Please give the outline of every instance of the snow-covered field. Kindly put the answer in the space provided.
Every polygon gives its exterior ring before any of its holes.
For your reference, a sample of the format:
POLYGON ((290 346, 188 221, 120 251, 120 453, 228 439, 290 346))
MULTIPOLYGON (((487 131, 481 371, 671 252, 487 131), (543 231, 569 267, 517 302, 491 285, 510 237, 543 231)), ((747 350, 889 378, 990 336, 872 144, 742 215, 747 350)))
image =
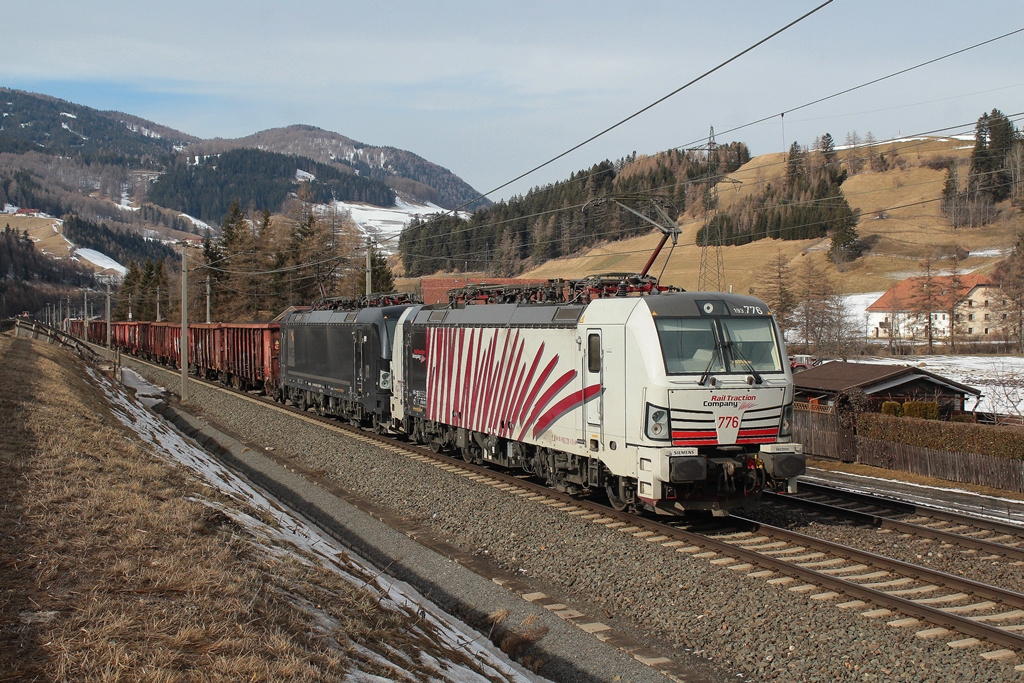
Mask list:
POLYGON ((104 269, 111 269, 117 271, 122 278, 127 273, 127 268, 108 256, 100 252, 91 249, 79 248, 74 250, 74 258, 84 260, 96 265, 104 269))
MULTIPOLYGON (((398 197, 394 207, 379 207, 361 203, 343 202, 333 202, 332 208, 349 212, 354 222, 368 235, 374 238, 382 249, 393 253, 397 248, 398 238, 402 231, 414 217, 448 212, 443 208, 432 203, 422 204, 410 202, 398 197)), ((461 212, 461 216, 468 219, 468 214, 461 212)))

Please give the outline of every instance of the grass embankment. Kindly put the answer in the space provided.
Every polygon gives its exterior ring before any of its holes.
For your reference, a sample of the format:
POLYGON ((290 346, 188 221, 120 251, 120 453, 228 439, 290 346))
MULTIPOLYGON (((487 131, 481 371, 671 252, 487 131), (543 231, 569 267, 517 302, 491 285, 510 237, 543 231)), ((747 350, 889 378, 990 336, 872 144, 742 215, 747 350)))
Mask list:
POLYGON ((266 551, 252 534, 203 501, 235 504, 182 468, 156 456, 114 417, 99 390, 86 379, 79 360, 59 348, 0 334, 0 502, 0 680, 220 680, 241 681, 292 680, 340 680, 352 669, 396 680, 417 680, 433 673, 420 667, 419 652, 445 657, 420 639, 402 616, 379 608, 378 596, 293 555, 266 551), (371 651, 402 655, 400 672, 371 651))

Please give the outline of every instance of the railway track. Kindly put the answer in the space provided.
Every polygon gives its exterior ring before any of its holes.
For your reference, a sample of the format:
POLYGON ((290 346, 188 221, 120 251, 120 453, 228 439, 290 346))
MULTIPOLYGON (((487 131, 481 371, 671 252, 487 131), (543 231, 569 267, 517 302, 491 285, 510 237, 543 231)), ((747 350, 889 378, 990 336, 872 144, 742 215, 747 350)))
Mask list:
MULTIPOLYGON (((983 646, 982 659, 1011 659, 1024 650, 1024 598, 1022 594, 790 531, 746 520, 750 528, 740 531, 699 533, 655 519, 615 511, 598 501, 565 494, 515 475, 467 463, 461 459, 312 414, 262 398, 241 394, 247 399, 306 420, 325 424, 337 431, 494 488, 648 543, 762 580, 839 609, 857 609, 866 618, 885 618, 891 627, 914 627, 922 638, 945 638, 951 647, 983 646)), ((230 391, 216 384, 204 383, 211 388, 230 391)))
POLYGON ((847 491, 817 484, 800 482, 800 494, 792 495, 766 494, 765 499, 773 505, 802 507, 829 516, 849 519, 858 523, 908 534, 1024 563, 1024 527, 980 518, 975 516, 910 504, 883 497, 847 491))

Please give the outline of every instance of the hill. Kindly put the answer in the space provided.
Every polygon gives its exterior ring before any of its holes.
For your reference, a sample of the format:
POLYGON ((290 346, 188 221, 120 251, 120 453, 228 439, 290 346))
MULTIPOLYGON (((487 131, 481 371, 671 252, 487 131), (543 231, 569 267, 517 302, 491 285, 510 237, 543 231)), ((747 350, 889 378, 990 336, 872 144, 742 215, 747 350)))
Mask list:
MULTIPOLYGON (((809 260, 835 280, 843 293, 880 292, 904 278, 920 273, 920 264, 926 257, 934 260, 941 273, 943 260, 960 250, 969 252, 967 258, 959 262, 960 270, 987 273, 1007 254, 1024 228, 1024 215, 1007 201, 997 205, 995 220, 979 228, 954 228, 941 210, 946 165, 954 162, 962 166, 969 163, 973 143, 962 139, 937 137, 899 140, 838 151, 845 168, 859 168, 841 185, 847 201, 859 218, 856 228, 862 241, 871 246, 861 258, 838 266, 827 259, 832 240, 827 236, 799 240, 767 239, 737 246, 721 246, 725 289, 757 295, 764 283, 767 263, 780 255, 795 277, 809 260), (866 162, 883 154, 890 162, 883 168, 866 162)), ((645 234, 617 241, 605 241, 570 257, 556 258, 521 271, 521 278, 575 278, 598 272, 640 272, 662 236, 658 231, 645 230, 645 234)), ((679 217, 680 237, 674 250, 665 249, 650 271, 667 284, 693 290, 698 288, 702 250, 697 237, 705 222, 703 206, 697 203, 679 217)), ((788 155, 777 153, 754 157, 729 173, 716 185, 720 211, 725 211, 771 184, 784 183, 788 155)), ((629 173, 629 164, 645 160, 639 158, 624 165, 620 173, 629 173)))
POLYGON ((143 160, 153 164, 182 146, 199 139, 138 117, 117 112, 101 111, 48 96, 4 88, 0 88, 0 110, 3 116, 0 131, 0 152, 18 154, 36 152, 59 157, 74 157, 88 163, 115 164, 143 160))
POLYGON ((193 144, 185 149, 186 154, 198 156, 221 153, 238 148, 259 149, 308 158, 323 164, 332 164, 348 172, 383 182, 400 194, 423 203, 432 203, 449 210, 466 204, 469 210, 491 204, 487 199, 478 199, 479 193, 455 174, 410 152, 393 147, 368 145, 333 132, 306 125, 294 125, 288 127, 265 130, 243 138, 207 140, 193 144))
POLYGON ((232 199, 241 198, 240 187, 260 185, 251 176, 261 174, 260 163, 236 164, 240 151, 276 153, 296 159, 287 172, 273 171, 274 192, 255 191, 260 195, 273 195, 276 205, 260 207, 279 211, 283 177, 293 189, 311 173, 324 185, 333 184, 335 199, 346 199, 380 207, 396 207, 396 195, 417 208, 430 202, 440 210, 472 202, 479 193, 451 172, 403 149, 366 145, 336 133, 301 125, 264 131, 236 140, 204 140, 148 120, 120 112, 101 111, 45 95, 0 88, 0 204, 35 208, 57 217, 73 212, 87 219, 147 235, 177 240, 190 233, 203 235, 209 225, 218 226, 232 199), (176 173, 179 177, 164 184, 174 189, 148 196, 163 176, 176 173), (191 181, 201 182, 202 190, 190 189, 203 199, 181 193, 181 186, 191 181), (188 212, 198 205, 210 210, 198 224, 188 212), (200 179, 182 170, 206 160, 200 179), (217 174, 208 173, 224 153, 230 153, 217 174))

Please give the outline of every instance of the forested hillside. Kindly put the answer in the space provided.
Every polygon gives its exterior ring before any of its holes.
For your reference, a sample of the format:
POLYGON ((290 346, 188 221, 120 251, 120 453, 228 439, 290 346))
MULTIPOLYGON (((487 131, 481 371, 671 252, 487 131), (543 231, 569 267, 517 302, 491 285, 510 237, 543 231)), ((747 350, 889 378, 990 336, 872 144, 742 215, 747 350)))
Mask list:
POLYGON ((196 138, 116 112, 104 112, 54 98, 3 88, 0 92, 0 112, 3 118, 2 134, 0 134, 0 152, 19 153, 43 151, 50 155, 76 158, 89 163, 111 164, 120 165, 128 162, 159 165, 179 145, 192 141, 196 138))
POLYGON ((740 245, 764 239, 800 240, 835 235, 831 258, 845 261, 856 258, 864 248, 858 242, 855 228, 858 218, 844 196, 841 186, 848 176, 835 149, 831 135, 825 133, 813 155, 794 142, 789 151, 784 181, 776 184, 768 183, 758 192, 749 195, 726 210, 717 212, 707 224, 697 232, 697 243, 702 244, 740 245))
POLYGON ((26 235, 6 226, 0 234, 0 299, 3 309, 0 313, 10 315, 26 311, 37 311, 45 307, 47 303, 66 296, 68 292, 93 284, 93 274, 75 261, 51 259, 35 249, 32 241, 26 235))
POLYGON ((475 212, 467 221, 450 215, 413 221, 403 233, 398 247, 407 275, 414 277, 440 270, 483 270, 500 275, 514 275, 533 265, 572 254, 601 242, 617 240, 651 231, 652 225, 615 203, 599 200, 617 196, 641 209, 646 201, 657 201, 673 219, 687 211, 702 211, 708 200, 707 189, 724 174, 734 171, 750 159, 749 149, 741 142, 719 146, 713 155, 675 150, 639 159, 634 155, 613 163, 607 160, 574 174, 566 181, 532 190, 526 194, 475 212))
POLYGON ((128 264, 133 261, 141 263, 148 260, 154 262, 164 259, 172 259, 176 257, 174 250, 169 246, 159 241, 148 240, 134 233, 85 220, 76 215, 69 215, 64 220, 63 229, 65 237, 81 248, 93 249, 110 257, 122 264, 128 264))
POLYGON ((239 201, 242 206, 274 212, 280 211, 284 201, 298 188, 297 171, 309 175, 303 177, 309 201, 324 204, 334 201, 358 201, 380 206, 391 206, 395 199, 394 192, 381 182, 355 175, 344 173, 335 167, 306 158, 254 149, 236 149, 195 163, 190 159, 180 158, 149 187, 148 198, 153 203, 180 211, 210 223, 220 223, 233 201, 239 201))
POLYGON ((193 144, 183 150, 187 156, 204 156, 220 154, 236 148, 253 148, 313 159, 321 163, 338 166, 344 172, 350 171, 366 178, 381 181, 405 196, 423 202, 430 202, 451 210, 464 205, 470 210, 491 205, 490 199, 480 198, 476 190, 452 172, 411 152, 393 147, 364 144, 337 133, 306 125, 295 125, 266 130, 243 138, 207 140, 193 144))

